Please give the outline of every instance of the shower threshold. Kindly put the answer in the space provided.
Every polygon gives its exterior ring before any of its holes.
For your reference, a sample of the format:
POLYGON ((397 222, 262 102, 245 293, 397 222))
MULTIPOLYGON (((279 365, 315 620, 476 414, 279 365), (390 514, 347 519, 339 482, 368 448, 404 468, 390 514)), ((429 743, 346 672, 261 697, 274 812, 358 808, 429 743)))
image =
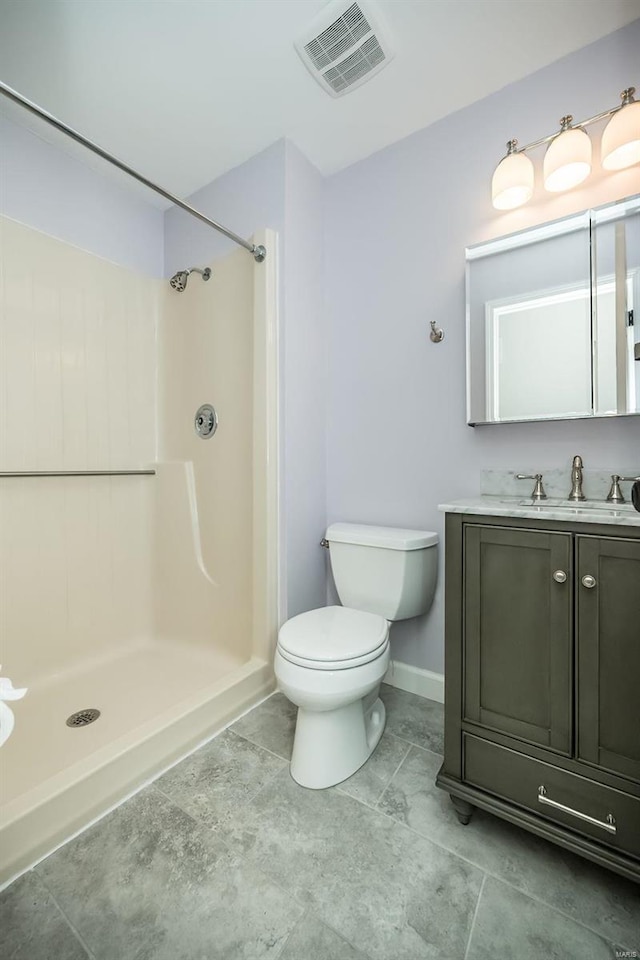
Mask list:
POLYGON ((194 644, 175 642, 147 642, 114 651, 113 655, 32 684, 17 713, 14 733, 0 754, 0 887, 126 797, 129 793, 194 748, 272 690, 274 683, 271 665, 255 657, 242 664, 228 655, 194 644), (71 713, 91 707, 101 711, 95 723, 73 728, 65 723, 71 713))

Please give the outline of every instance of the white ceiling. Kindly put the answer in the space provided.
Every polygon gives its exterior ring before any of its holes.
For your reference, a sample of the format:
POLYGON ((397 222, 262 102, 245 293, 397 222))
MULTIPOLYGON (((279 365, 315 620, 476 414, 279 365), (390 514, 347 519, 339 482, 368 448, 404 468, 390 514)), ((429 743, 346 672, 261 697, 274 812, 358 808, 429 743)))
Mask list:
POLYGON ((177 195, 186 196, 283 136, 291 138, 324 174, 332 173, 608 33, 640 16, 640 0, 368 0, 385 26, 396 54, 390 65, 368 83, 337 100, 327 95, 308 74, 292 44, 326 2, 321 0, 0 0, 0 79, 27 96, 177 195))

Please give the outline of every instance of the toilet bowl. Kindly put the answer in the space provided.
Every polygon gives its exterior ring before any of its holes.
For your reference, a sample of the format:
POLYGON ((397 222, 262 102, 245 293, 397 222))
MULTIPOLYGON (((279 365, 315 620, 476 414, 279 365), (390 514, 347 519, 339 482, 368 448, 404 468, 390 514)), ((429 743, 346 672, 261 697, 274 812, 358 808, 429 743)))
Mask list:
POLYGON ((326 532, 335 582, 343 606, 328 606, 297 615, 282 625, 278 639, 274 667, 280 690, 298 707, 290 774, 300 785, 313 789, 327 788, 348 778, 366 762, 381 738, 385 723, 385 707, 379 697, 380 684, 389 666, 389 626, 392 621, 418 616, 431 606, 436 580, 438 535, 431 532, 341 523, 331 525, 326 532))
POLYGON ((331 606, 300 615, 287 622, 280 631, 275 660, 275 671, 281 691, 299 708, 291 764, 291 775, 300 785, 314 789, 321 789, 347 779, 367 760, 379 741, 384 729, 385 708, 378 696, 381 681, 389 665, 388 622, 380 616, 339 606, 331 606))

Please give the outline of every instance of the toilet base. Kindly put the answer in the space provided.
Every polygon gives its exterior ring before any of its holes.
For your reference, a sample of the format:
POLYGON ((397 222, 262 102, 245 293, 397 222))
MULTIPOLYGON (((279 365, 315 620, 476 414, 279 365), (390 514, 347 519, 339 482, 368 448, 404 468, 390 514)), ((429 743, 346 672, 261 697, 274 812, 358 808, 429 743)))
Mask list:
POLYGON ((377 688, 374 694, 339 708, 323 712, 310 711, 300 706, 298 712, 290 771, 293 779, 301 786, 312 789, 324 789, 342 782, 358 770, 367 760, 379 742, 385 727, 386 713, 384 704, 377 696, 377 688))

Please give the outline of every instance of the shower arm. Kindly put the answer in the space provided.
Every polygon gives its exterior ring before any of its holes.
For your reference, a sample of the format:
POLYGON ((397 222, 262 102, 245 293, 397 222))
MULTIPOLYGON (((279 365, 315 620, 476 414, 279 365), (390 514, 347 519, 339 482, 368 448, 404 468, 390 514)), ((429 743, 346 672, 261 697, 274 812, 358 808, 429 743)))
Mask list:
POLYGON ((252 244, 219 223, 209 218, 198 210, 147 178, 57 118, 4 83, 0 82, 0 93, 57 129, 73 140, 130 176, 151 190, 198 219, 251 253, 257 263, 262 263, 266 257, 266 248, 262 245, 252 244))

